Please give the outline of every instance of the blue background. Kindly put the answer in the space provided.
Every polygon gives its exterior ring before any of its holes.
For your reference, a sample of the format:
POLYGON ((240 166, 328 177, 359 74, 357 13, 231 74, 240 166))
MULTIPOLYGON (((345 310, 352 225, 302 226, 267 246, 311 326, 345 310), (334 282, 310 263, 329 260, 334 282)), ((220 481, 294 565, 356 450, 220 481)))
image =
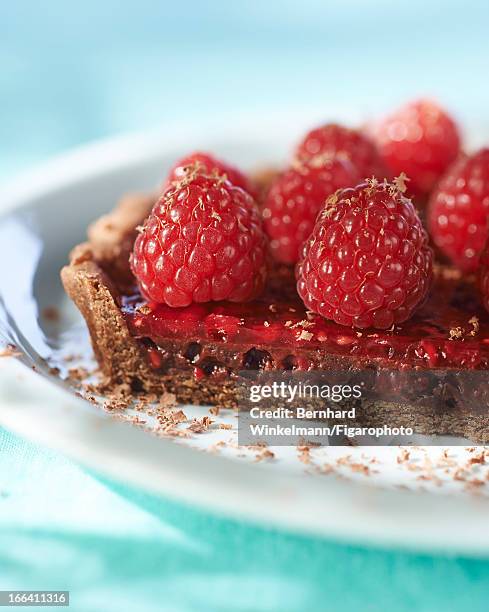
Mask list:
POLYGON ((488 100, 489 46, 487 32, 489 24, 489 3, 482 1, 459 2, 435 0, 332 0, 200 1, 170 2, 151 0, 128 2, 121 0, 70 2, 63 0, 0 0, 0 173, 11 174, 67 147, 115 133, 144 129, 181 119, 214 116, 222 112, 312 106, 316 108, 346 105, 374 111, 423 93, 433 95, 467 118, 485 114, 488 100))
MULTIPOLYGON (((486 121, 489 89, 489 3, 481 2, 321 0, 178 2, 92 0, 76 3, 60 0, 0 2, 0 178, 6 180, 53 154, 94 139, 188 119, 204 121, 223 112, 271 112, 275 109, 353 107, 370 114, 421 94, 433 95, 470 122, 486 121)), ((486 610, 489 593, 489 564, 484 561, 373 550, 271 531, 215 517, 102 480, 55 454, 1 431, 0 440, 0 588, 70 588, 74 610, 359 610, 486 610)))

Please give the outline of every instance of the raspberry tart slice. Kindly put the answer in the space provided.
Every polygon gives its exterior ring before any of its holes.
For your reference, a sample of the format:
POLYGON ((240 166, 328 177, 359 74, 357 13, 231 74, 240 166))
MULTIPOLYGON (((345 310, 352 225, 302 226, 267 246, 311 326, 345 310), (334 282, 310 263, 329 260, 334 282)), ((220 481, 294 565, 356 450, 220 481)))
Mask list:
POLYGON ((448 266, 435 266, 432 290, 427 294, 432 261, 424 235, 410 204, 406 203, 400 185, 378 187, 374 182, 350 192, 373 201, 371 215, 355 213, 354 207, 345 208, 344 214, 331 217, 330 229, 316 226, 312 236, 328 231, 340 241, 340 263, 368 246, 366 241, 375 239, 380 250, 377 259, 371 255, 364 269, 337 275, 335 283, 323 284, 328 272, 312 242, 307 243, 295 279, 293 267, 266 260, 263 231, 252 196, 222 177, 197 176, 174 184, 159 198, 144 195, 127 197, 112 212, 89 228, 89 240, 76 247, 61 274, 64 287, 85 318, 101 370, 113 385, 128 385, 134 393, 171 391, 183 402, 237 406, 238 384, 243 372, 343 372, 346 378, 368 372, 376 379, 382 373, 407 372, 403 393, 356 400, 362 423, 412 427, 420 434, 454 434, 478 441, 489 441, 489 382, 486 375, 489 364, 489 326, 487 316, 478 301, 474 282, 448 266), (368 291, 357 290, 358 273, 373 274, 377 262, 382 270, 380 286, 368 285, 368 291), (325 294, 334 301, 335 290, 343 301, 339 313, 323 307, 325 294), (396 252, 403 267, 382 265, 396 252), (351 235, 340 240, 339 225, 351 235), (313 279, 323 269, 322 285, 313 279), (352 316, 359 324, 352 328, 352 316))

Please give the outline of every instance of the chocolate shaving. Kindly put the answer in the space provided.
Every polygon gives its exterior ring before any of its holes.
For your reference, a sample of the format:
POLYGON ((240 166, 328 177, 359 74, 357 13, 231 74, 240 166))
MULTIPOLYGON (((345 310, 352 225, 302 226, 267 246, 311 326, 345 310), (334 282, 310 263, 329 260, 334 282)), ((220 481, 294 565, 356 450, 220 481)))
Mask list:
POLYGON ((12 344, 8 344, 1 350, 0 351, 0 357, 18 357, 22 355, 22 352, 18 350, 16 346, 12 344))
POLYGON ((208 430, 210 426, 213 422, 208 416, 205 416, 200 419, 193 419, 192 423, 188 426, 188 430, 194 433, 202 433, 208 430))

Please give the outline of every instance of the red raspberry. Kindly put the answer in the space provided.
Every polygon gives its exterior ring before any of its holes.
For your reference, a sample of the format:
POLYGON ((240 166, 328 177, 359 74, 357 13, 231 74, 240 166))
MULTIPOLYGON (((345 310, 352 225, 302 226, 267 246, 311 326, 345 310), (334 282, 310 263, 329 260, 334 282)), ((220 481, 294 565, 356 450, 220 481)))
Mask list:
POLYGON ((131 267, 143 294, 148 300, 174 307, 183 307, 195 302, 202 302, 226 300, 240 302, 253 299, 263 290, 266 276, 267 245, 259 212, 251 196, 222 177, 210 177, 196 171, 186 175, 182 181, 176 183, 166 191, 155 205, 135 243, 131 261, 131 267))
POLYGON ((442 109, 434 103, 426 100, 421 100, 406 105, 373 127, 373 133, 383 160, 392 175, 396 176, 403 172, 410 178, 409 191, 417 195, 427 195, 450 163, 456 159, 460 149, 460 138, 457 126, 451 117, 442 109))
POLYGON ((262 211, 265 230, 270 238, 270 246, 273 257, 281 263, 292 264, 298 260, 301 246, 311 233, 318 213, 327 198, 339 188, 357 184, 360 178, 352 164, 348 160, 337 158, 328 158, 324 160, 321 156, 317 156, 305 164, 297 164, 280 175, 272 185, 266 197, 262 211))
POLYGON ((190 171, 194 171, 197 166, 204 174, 221 176, 226 175, 227 179, 234 185, 240 187, 254 196, 254 192, 253 187, 249 179, 238 169, 216 158, 212 154, 201 152, 195 152, 181 159, 174 165, 170 171, 163 189, 170 187, 173 182, 179 181, 190 171))
POLYGON ((489 312, 489 240, 485 246, 480 256, 479 281, 479 286, 482 302, 486 310, 489 312))
POLYGON ((403 195, 405 187, 401 176, 391 184, 371 180, 354 188, 344 189, 331 196, 319 216, 312 235, 303 248, 303 257, 296 270, 298 291, 307 308, 342 325, 363 328, 372 327, 386 329, 409 318, 427 296, 432 276, 432 252, 428 245, 428 238, 411 200, 403 195))
POLYGON ((381 160, 375 144, 365 135, 357 130, 351 129, 335 124, 326 124, 309 132, 296 149, 296 157, 300 160, 305 161, 319 154, 348 158, 356 168, 362 180, 374 176, 383 179, 386 175, 386 171, 381 160))
POLYGON ((479 255, 489 234, 488 226, 489 212, 489 148, 485 148, 470 157, 462 157, 449 169, 430 198, 428 212, 429 229, 434 242, 460 269, 470 272, 477 268, 479 255))

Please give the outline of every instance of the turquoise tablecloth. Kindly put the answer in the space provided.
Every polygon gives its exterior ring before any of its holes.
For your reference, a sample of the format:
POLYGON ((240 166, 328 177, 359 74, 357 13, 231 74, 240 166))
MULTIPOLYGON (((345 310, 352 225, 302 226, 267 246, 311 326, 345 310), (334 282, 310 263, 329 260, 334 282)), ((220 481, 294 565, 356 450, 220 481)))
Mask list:
POLYGON ((105 480, 57 454, 29 443, 5 431, 0 431, 0 589, 62 589, 71 591, 71 609, 82 612, 112 612, 165 610, 202 612, 335 610, 348 611, 487 611, 489 604, 489 562, 459 558, 437 557, 369 549, 279 532, 221 518, 105 480))
MULTIPOLYGON (((0 25, 0 177, 2 181, 54 153, 93 139, 130 130, 150 129, 167 122, 259 109, 266 114, 284 106, 339 108, 350 105, 368 113, 420 94, 431 94, 477 125, 487 121, 488 2, 479 1, 339 2, 276 0, 255 3, 142 0, 136 3, 92 0, 81 2, 19 0, 2 3, 0 25)), ((5 432, 0 432, 0 587, 4 589, 71 589, 72 610, 116 612, 157 610, 236 611, 363 610, 440 612, 489 610, 489 562, 379 551, 270 531, 217 517, 105 481, 53 452, 35 446, 5 432)))

